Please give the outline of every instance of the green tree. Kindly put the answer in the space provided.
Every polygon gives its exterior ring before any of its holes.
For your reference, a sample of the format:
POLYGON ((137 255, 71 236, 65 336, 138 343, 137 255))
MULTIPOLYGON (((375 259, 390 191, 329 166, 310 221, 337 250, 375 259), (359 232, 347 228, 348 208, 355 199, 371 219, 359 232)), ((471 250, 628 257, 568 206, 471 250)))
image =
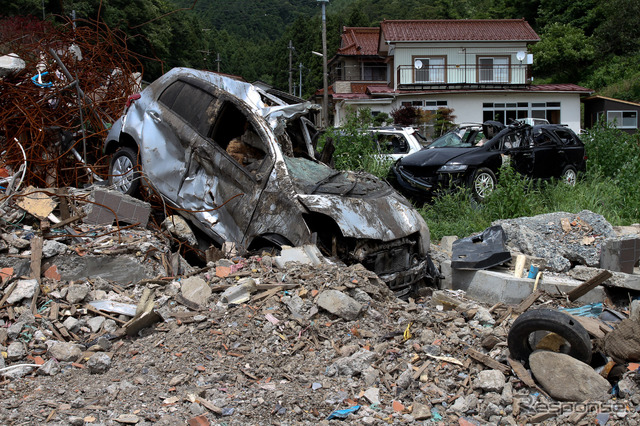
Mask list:
POLYGON ((551 77, 554 82, 574 83, 580 80, 583 69, 591 63, 595 56, 595 50, 591 38, 586 36, 582 30, 567 24, 554 23, 546 28, 539 43, 533 46, 532 50, 535 59, 533 69, 536 76, 551 77))

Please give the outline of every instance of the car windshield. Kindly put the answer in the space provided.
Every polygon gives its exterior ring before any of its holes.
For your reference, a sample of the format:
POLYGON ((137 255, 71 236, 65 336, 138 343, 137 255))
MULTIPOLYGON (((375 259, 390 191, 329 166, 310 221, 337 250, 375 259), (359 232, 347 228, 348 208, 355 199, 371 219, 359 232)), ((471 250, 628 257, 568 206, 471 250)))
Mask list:
POLYGON ((435 140, 428 148, 449 147, 456 147, 467 148, 477 146, 483 139, 483 133, 473 128, 458 128, 448 132, 435 140))
POLYGON ((375 178, 371 175, 335 170, 322 163, 311 160, 301 157, 285 157, 285 163, 294 184, 302 193, 309 194, 333 194, 357 196, 371 195, 375 196, 392 189, 382 181, 375 178), (382 193, 377 194, 378 190, 382 193))

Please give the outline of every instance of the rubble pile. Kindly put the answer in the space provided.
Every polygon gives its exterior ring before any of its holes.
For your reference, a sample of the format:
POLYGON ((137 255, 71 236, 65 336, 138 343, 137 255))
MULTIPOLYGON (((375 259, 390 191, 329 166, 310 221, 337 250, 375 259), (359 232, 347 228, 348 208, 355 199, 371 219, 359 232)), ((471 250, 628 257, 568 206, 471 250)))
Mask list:
MULTIPOLYGON (((614 359, 603 351, 588 364, 556 349, 562 345, 550 337, 543 338, 528 359, 514 359, 509 349, 509 333, 516 318, 535 309, 567 309, 588 331, 595 348, 614 344, 639 327, 635 323, 616 329, 623 322, 578 315, 587 308, 565 297, 536 292, 517 306, 477 303, 460 291, 430 289, 427 296, 406 301, 398 299, 377 276, 360 265, 347 267, 306 248, 286 248, 279 254, 238 255, 230 245, 218 250, 205 266, 190 265, 174 249, 172 233, 150 222, 148 227, 82 223, 79 218, 53 230, 26 210, 14 206, 24 217, 22 222, 1 225, 0 288, 0 423, 5 424, 282 424, 330 424, 340 420, 353 424, 455 423, 459 424, 590 423, 639 423, 640 392, 637 359, 614 359)), ((638 310, 630 309, 628 321, 637 321, 638 310)), ((638 353, 626 346, 617 356, 638 353)))
POLYGON ((2 187, 17 191, 21 183, 43 188, 77 186, 105 179, 108 172, 102 153, 102 144, 108 128, 121 113, 128 96, 139 89, 142 68, 139 61, 128 49, 123 35, 108 28, 104 23, 81 20, 67 21, 65 25, 54 26, 31 18, 7 17, 2 20, 2 50, 0 56, 0 142, 4 148, 0 165, 0 178, 2 187))

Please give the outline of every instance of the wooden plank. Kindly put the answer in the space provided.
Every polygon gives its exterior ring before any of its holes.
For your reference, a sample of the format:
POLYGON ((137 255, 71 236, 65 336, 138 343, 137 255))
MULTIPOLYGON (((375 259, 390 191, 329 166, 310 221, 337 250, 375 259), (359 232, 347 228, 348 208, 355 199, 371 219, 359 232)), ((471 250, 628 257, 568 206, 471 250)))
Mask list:
POLYGON ((605 324, 597 318, 583 317, 584 316, 571 315, 573 319, 574 319, 582 325, 592 337, 597 338, 604 338, 606 334, 605 332, 601 330, 600 326, 605 324))
POLYGON ((515 314, 520 314, 524 312, 529 309, 538 298, 542 295, 542 291, 538 290, 531 294, 520 303, 514 310, 515 314))
POLYGON ((604 282, 613 275, 608 270, 604 270, 598 274, 572 290, 567 294, 569 300, 574 301, 587 293, 604 282))
POLYGON ((536 388, 537 386, 535 382, 530 374, 520 362, 509 357, 507 359, 511 367, 515 373, 518 378, 527 386, 531 388, 536 388))
POLYGON ((31 309, 34 316, 37 312, 37 299, 40 293, 41 276, 42 274, 41 266, 42 258, 43 240, 41 236, 35 236, 31 241, 31 274, 32 278, 36 279, 38 284, 33 295, 31 302, 31 309))
POLYGON ((507 375, 511 373, 511 368, 499 362, 492 358, 473 349, 470 348, 466 350, 466 354, 490 368, 492 369, 499 370, 504 374, 507 375))

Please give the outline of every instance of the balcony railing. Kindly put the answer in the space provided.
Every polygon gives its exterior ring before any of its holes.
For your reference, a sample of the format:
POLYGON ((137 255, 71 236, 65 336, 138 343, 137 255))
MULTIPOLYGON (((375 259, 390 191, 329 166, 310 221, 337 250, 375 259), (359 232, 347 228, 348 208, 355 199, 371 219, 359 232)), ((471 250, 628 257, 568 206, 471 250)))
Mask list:
POLYGON ((464 87, 472 86, 487 87, 498 87, 530 84, 529 66, 525 64, 515 64, 510 65, 495 65, 491 66, 477 65, 452 65, 446 66, 442 65, 428 66, 418 69, 409 65, 402 65, 397 67, 397 83, 399 88, 416 88, 453 87, 457 86, 464 87))

